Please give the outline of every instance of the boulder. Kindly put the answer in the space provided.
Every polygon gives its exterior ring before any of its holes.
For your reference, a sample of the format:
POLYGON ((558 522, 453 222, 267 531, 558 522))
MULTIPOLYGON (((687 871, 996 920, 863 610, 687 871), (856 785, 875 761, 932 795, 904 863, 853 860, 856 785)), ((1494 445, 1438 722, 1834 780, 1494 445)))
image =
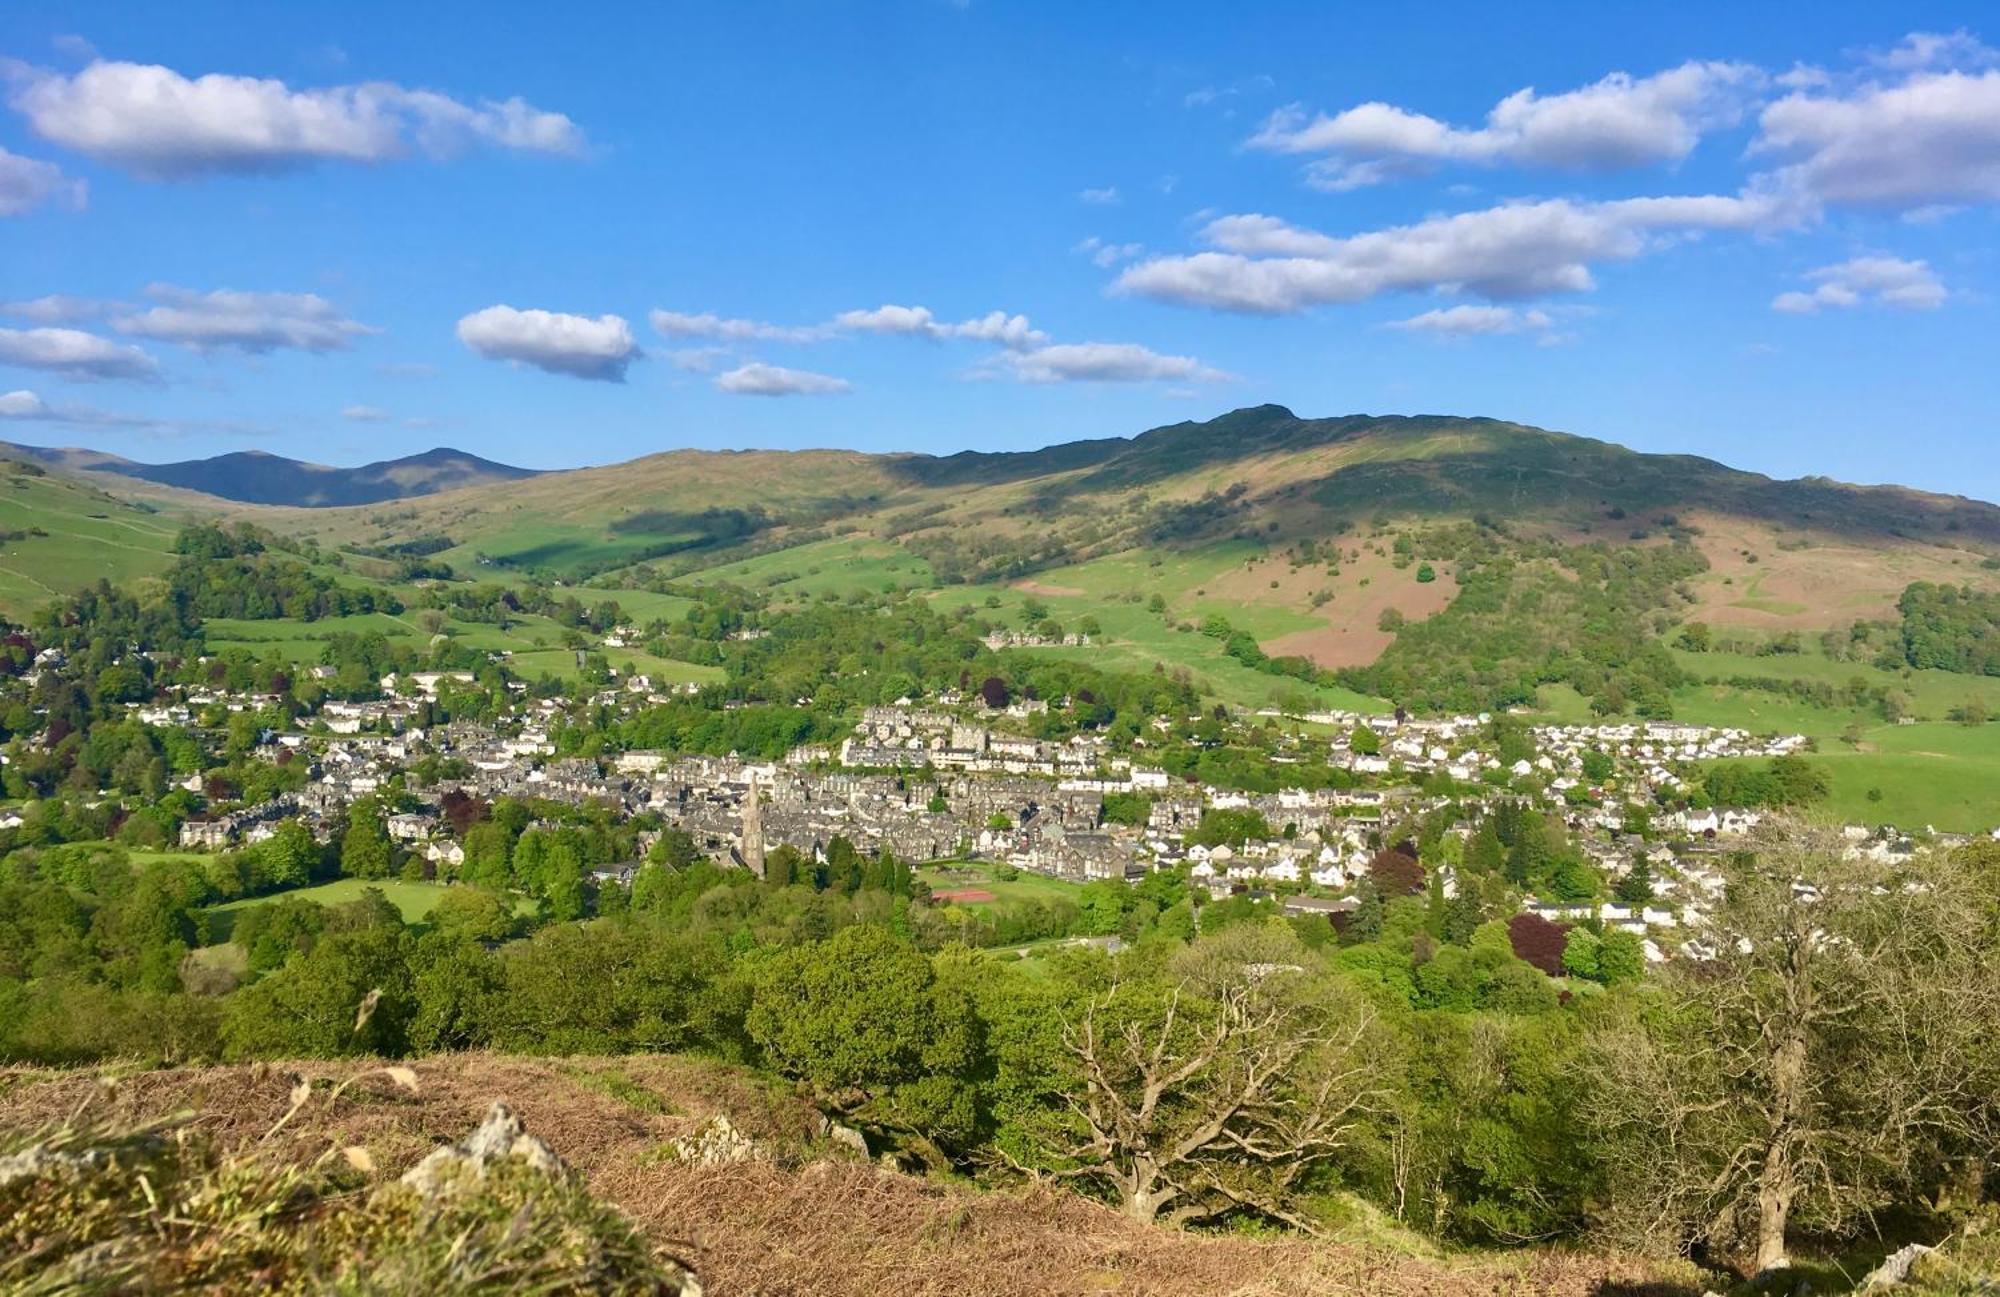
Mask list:
POLYGON ((504 1159, 518 1160, 534 1171, 555 1177, 567 1172, 563 1162, 544 1141, 526 1132, 522 1122, 505 1103, 495 1101, 477 1127, 464 1139, 433 1151, 402 1177, 402 1182, 427 1198, 445 1191, 462 1175, 482 1177, 489 1166, 504 1159))

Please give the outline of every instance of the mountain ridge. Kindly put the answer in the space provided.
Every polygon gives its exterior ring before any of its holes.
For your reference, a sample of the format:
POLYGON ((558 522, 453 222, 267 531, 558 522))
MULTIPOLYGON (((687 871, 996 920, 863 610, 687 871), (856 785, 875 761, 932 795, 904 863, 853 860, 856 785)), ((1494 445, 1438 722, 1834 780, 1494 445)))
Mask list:
POLYGON ((375 504, 427 495, 444 490, 535 477, 543 471, 503 464, 457 448, 441 446, 415 454, 346 468, 299 460, 260 449, 229 452, 209 457, 163 463, 146 463, 86 448, 56 448, 4 442, 4 449, 67 471, 101 477, 111 475, 199 493, 235 503, 319 508, 375 504))

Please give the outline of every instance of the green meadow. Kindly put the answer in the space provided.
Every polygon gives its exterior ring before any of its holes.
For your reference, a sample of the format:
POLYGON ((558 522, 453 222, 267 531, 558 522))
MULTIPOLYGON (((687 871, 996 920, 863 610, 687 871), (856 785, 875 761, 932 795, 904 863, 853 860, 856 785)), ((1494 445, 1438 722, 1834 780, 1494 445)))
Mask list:
POLYGON ((790 598, 811 598, 826 594, 843 595, 857 591, 879 593, 892 589, 931 589, 937 582, 928 562, 891 542, 851 535, 811 543, 701 569, 686 578, 694 584, 734 584, 790 598))
MULTIPOLYGON (((380 890, 388 901, 396 906, 406 923, 419 924, 425 920, 447 889, 441 883, 343 878, 329 883, 230 902, 207 909, 210 941, 215 944, 229 942, 237 916, 251 908, 291 897, 329 906, 335 906, 358 900, 364 889, 372 887, 380 890)), ((534 903, 523 897, 516 897, 514 902, 517 913, 532 913, 534 903)))
POLYGON ((103 496, 86 488, 51 477, 10 475, 0 478, 0 531, 26 533, 39 529, 44 535, 25 535, 0 545, 0 613, 21 621, 57 597, 79 590, 102 578, 121 585, 164 572, 174 561, 170 551, 180 525, 177 520, 103 496))

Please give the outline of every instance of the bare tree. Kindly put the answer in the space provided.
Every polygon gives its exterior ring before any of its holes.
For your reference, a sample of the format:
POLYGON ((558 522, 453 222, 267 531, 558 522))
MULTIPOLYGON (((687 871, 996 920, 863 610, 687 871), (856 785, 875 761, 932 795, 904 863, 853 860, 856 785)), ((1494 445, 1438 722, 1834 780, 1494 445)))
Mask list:
POLYGON ((1726 890, 1700 934, 1701 951, 1667 972, 1659 1003, 1641 1003, 1627 1030, 1604 1033, 1597 1055, 1591 1109, 1606 1134, 1628 1151, 1615 1165, 1614 1221, 1630 1236, 1649 1241, 1750 1247, 1759 1272, 1787 1265, 1787 1230, 1797 1221, 1837 1231, 1914 1184, 1932 1152, 1971 1135, 1990 1096, 1991 1074, 1981 1060, 2000 1005, 1993 878, 1942 852, 1890 863, 1851 853, 1836 834, 1783 823, 1763 833, 1726 868, 1726 890))
POLYGON ((1344 1147, 1375 1094, 1368 1045, 1371 1017, 1354 993, 1312 968, 1318 962, 1287 933, 1244 929, 1193 946, 1164 975, 1122 975, 1087 1000, 1061 1036, 1075 1082, 1048 1142, 1044 1169, 1057 1176, 1092 1181, 1107 1189, 1127 1215, 1142 1221, 1188 1222, 1243 1207, 1310 1229, 1291 1206, 1301 1181, 1344 1147))

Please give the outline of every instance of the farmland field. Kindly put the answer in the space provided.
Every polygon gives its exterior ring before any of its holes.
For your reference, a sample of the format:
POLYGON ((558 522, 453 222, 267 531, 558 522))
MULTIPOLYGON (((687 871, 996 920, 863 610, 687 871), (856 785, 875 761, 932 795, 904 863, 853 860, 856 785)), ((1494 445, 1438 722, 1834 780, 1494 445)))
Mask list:
MULTIPOLYGON (((329 883, 244 899, 213 907, 206 912, 209 919, 211 942, 218 944, 229 941, 236 916, 248 909, 286 898, 297 898, 330 907, 358 900, 364 889, 372 887, 380 890, 388 901, 396 906, 406 923, 420 923, 427 917, 447 889, 445 884, 387 879, 374 881, 344 878, 329 883)), ((525 898, 515 898, 516 912, 532 910, 532 903, 525 898)))

